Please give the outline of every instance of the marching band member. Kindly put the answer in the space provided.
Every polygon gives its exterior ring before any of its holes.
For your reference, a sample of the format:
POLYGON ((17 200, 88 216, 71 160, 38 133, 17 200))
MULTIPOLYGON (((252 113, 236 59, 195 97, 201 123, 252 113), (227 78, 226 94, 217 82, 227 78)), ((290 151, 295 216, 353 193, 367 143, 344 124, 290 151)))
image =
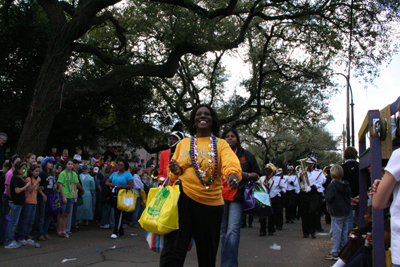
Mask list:
MULTIPOLYGON (((275 226, 277 230, 282 230, 283 222, 283 214, 284 200, 282 196, 286 191, 287 186, 286 181, 283 177, 283 172, 280 167, 276 172, 274 176, 267 181, 265 181, 265 176, 259 178, 269 187, 270 191, 270 195, 271 205, 273 212, 268 218, 268 234, 272 236, 275 231, 275 226)), ((260 232, 260 236, 266 236, 266 230, 267 218, 260 218, 260 225, 261 227, 260 232)))
POLYGON ((306 167, 306 172, 302 171, 307 176, 301 178, 307 180, 302 182, 301 181, 302 191, 300 197, 302 216, 302 223, 303 237, 308 238, 310 234, 313 239, 316 239, 315 231, 317 227, 317 223, 319 219, 320 201, 320 193, 324 183, 326 179, 321 170, 316 169, 317 155, 313 150, 308 156, 305 161, 306 167))
POLYGON ((298 181, 298 180, 295 174, 293 174, 294 168, 290 161, 289 161, 287 165, 287 175, 282 176, 286 181, 287 186, 287 190, 285 196, 285 207, 286 223, 294 223, 294 221, 296 214, 296 198, 298 193, 299 195, 300 191, 300 187, 298 181))

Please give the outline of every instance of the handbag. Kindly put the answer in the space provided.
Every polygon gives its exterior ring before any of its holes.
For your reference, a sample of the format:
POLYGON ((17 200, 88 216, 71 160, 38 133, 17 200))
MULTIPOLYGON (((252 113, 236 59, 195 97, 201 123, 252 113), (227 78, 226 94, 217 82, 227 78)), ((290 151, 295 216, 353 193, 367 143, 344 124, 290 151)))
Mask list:
POLYGON ((62 209, 61 198, 59 194, 56 190, 52 190, 54 191, 51 191, 47 198, 47 202, 46 209, 47 212, 53 215, 56 215, 62 212, 62 209))
POLYGON ((242 204, 242 212, 255 216, 262 218, 271 215, 273 212, 270 202, 269 191, 262 182, 259 183, 257 182, 250 181, 246 183, 244 190, 244 198, 242 204))
MULTIPOLYGON (((159 254, 162 250, 163 249, 164 235, 157 234, 150 232, 146 231, 146 241, 148 244, 150 249, 155 252, 159 254)), ((191 251, 194 242, 193 237, 192 237, 187 251, 191 251)))
POLYGON ((130 186, 130 189, 120 189, 118 193, 117 202, 117 209, 127 212, 133 212, 135 209, 137 199, 137 195, 136 191, 132 189, 132 186, 130 186))
POLYGON ((147 196, 145 190, 141 189, 140 190, 141 200, 141 204, 142 206, 146 206, 147 198, 147 196))
POLYGON ((159 188, 154 188, 150 189, 149 196, 146 207, 139 220, 141 227, 147 231, 157 234, 167 234, 175 230, 179 229, 178 202, 180 194, 179 185, 166 186, 164 185, 168 185, 168 178, 164 182, 163 187, 159 188), (150 197, 155 194, 155 196, 151 199, 150 197))

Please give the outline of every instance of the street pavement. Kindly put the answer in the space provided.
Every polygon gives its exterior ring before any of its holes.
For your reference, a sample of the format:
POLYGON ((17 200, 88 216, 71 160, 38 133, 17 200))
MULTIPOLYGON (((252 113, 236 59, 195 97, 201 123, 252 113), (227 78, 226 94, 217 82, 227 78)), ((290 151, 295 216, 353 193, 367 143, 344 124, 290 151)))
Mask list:
MULTIPOLYGON (((8 249, 0 248, 0 266, 5 267, 20 266, 38 266, 42 267, 57 266, 68 267, 73 266, 126 267, 150 267, 159 265, 159 254, 150 250, 145 240, 145 231, 140 228, 132 228, 128 226, 125 229, 125 236, 118 239, 110 239, 111 230, 99 228, 98 224, 93 223, 89 226, 80 226, 80 231, 73 233, 69 239, 56 237, 54 232, 49 233, 54 237, 50 240, 40 242, 41 248, 26 246, 16 249, 8 249), (63 259, 75 259, 63 263, 63 259)), ((258 267, 256 266, 285 267, 293 266, 300 267, 312 267, 316 266, 327 267, 333 265, 334 261, 328 261, 323 258, 330 252, 330 236, 326 235, 329 230, 329 225, 322 224, 326 231, 317 235, 317 239, 303 238, 301 230, 301 221, 297 221, 293 224, 284 224, 283 231, 278 231, 272 236, 259 237, 259 223, 256 217, 252 228, 241 228, 241 239, 239 253, 239 266, 258 267), (274 250, 269 247, 275 244, 280 246, 280 250, 274 250)), ((188 252, 184 266, 198 266, 195 246, 188 252)), ((219 251, 217 265, 219 266, 220 253, 219 251)))

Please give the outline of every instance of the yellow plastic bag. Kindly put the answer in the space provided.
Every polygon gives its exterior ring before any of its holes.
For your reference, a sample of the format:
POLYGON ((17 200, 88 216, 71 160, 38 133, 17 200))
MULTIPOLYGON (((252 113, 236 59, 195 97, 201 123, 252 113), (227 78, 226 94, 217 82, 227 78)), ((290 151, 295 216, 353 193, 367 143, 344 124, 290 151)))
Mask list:
POLYGON ((146 208, 142 214, 139 220, 141 227, 147 231, 158 234, 164 235, 169 233, 175 230, 179 229, 178 202, 180 192, 178 184, 173 186, 169 186, 162 188, 158 188, 150 189, 146 208), (151 198, 154 193, 156 193, 155 197, 151 198))
POLYGON ((117 204, 117 208, 122 211, 129 212, 133 212, 135 209, 137 198, 137 194, 135 190, 131 189, 120 189, 118 193, 117 204))
POLYGON ((145 191, 142 189, 140 189, 141 200, 141 204, 142 206, 146 206, 147 198, 145 191))

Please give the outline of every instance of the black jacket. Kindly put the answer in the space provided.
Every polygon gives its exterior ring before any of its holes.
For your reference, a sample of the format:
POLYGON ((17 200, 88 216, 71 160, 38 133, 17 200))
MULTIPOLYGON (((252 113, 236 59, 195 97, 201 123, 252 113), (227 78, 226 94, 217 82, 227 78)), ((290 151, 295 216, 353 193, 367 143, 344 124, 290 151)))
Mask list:
POLYGON ((353 198, 359 195, 359 163, 356 161, 349 161, 345 163, 342 166, 344 173, 343 180, 349 181, 349 185, 351 190, 351 197, 353 198))
MULTIPOLYGON (((252 154, 248 151, 243 149, 240 146, 237 152, 237 156, 239 159, 241 167, 244 172, 250 173, 254 172, 261 176, 261 172, 256 159, 253 154, 252 154)), ((244 197, 244 189, 245 185, 248 180, 243 178, 239 184, 238 189, 233 201, 236 202, 242 202, 244 197)))
POLYGON ((351 206, 351 191, 349 187, 349 183, 345 180, 333 180, 327 188, 325 196, 326 200, 329 205, 330 211, 331 216, 337 217, 346 216, 349 214, 351 206))

